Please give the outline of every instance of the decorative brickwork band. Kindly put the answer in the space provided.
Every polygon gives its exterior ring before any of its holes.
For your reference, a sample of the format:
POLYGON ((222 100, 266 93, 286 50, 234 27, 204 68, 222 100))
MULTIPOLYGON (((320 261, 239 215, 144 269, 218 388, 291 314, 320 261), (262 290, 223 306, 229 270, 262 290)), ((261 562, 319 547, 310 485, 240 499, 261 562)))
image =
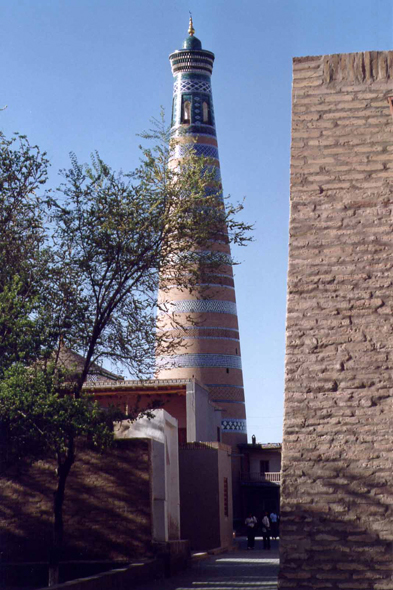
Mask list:
POLYGON ((200 339, 225 340, 239 342, 239 333, 237 329, 232 329, 223 327, 189 326, 182 326, 182 328, 171 328, 164 331, 171 332, 173 336, 180 337, 186 340, 200 339))
POLYGON ((202 73, 211 75, 213 68, 214 54, 206 50, 200 51, 191 51, 181 50, 170 55, 172 70, 174 75, 181 72, 188 73, 202 73))
MULTIPOLYGON (((220 283, 196 283, 195 286, 196 287, 219 288, 224 288, 234 290, 234 286, 222 284, 220 283)), ((166 289, 175 288, 179 286, 175 284, 167 284, 169 285, 165 285, 166 289)))
POLYGON ((215 337, 225 337, 232 338, 238 340, 239 338, 239 334, 238 329, 234 328, 230 328, 223 326, 217 326, 213 327, 207 326, 182 326, 182 328, 172 328, 164 331, 171 331, 176 332, 176 336, 178 335, 182 335, 185 330, 187 335, 201 335, 205 338, 205 335, 215 337))
POLYGON ((168 368, 175 367, 181 367, 185 368, 196 367, 216 367, 236 369, 241 369, 241 357, 234 355, 212 354, 195 354, 191 353, 189 354, 185 354, 166 356, 159 356, 156 360, 156 365, 160 368, 164 367, 168 368))
MULTIPOLYGON (((229 286, 233 288, 234 288, 234 280, 232 275, 215 273, 213 274, 210 273, 205 275, 205 279, 207 283, 208 284, 212 284, 222 286, 229 286)), ((202 285, 205 283, 201 283, 202 285)))
POLYGON ((228 301, 214 300, 185 300, 181 301, 166 302, 166 311, 159 311, 157 315, 163 315, 167 313, 217 313, 237 315, 236 303, 228 301))
POLYGON ((223 432, 241 432, 246 433, 247 431, 246 419, 224 419, 221 423, 221 427, 223 432))
MULTIPOLYGON (((234 290, 234 280, 232 274, 215 274, 207 273, 202 280, 204 281, 195 286, 209 286, 230 287, 234 290)), ((173 288, 178 288, 178 284, 165 283, 165 281, 170 281, 174 278, 168 275, 162 275, 161 279, 166 289, 173 288)))
POLYGON ((222 384, 206 384, 211 393, 212 401, 218 402, 239 403, 244 403, 244 390, 243 386, 228 385, 222 384))

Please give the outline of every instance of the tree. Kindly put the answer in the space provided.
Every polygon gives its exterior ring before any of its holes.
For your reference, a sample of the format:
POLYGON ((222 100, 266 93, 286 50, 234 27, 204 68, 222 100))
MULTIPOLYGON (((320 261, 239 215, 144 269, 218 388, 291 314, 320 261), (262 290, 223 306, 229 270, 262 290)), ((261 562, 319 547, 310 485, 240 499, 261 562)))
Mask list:
POLYGON ((168 347, 167 335, 155 332, 158 284, 163 275, 181 288, 192 290, 207 267, 218 266, 228 259, 211 248, 211 241, 218 236, 239 244, 245 243, 250 226, 236 220, 235 216, 241 206, 224 205, 219 184, 215 180, 210 160, 196 156, 191 142, 181 160, 173 160, 179 140, 172 139, 162 126, 143 136, 155 142, 153 149, 144 149, 141 164, 132 174, 116 174, 95 153, 90 167, 80 165, 73 155, 71 169, 63 172, 64 182, 60 188, 62 199, 53 202, 55 228, 55 254, 58 267, 67 278, 67 286, 75 285, 72 297, 72 308, 68 312, 73 319, 77 312, 82 321, 68 326, 63 338, 70 347, 83 351, 86 361, 74 395, 79 396, 91 362, 106 358, 141 378, 154 372, 155 356, 162 346, 168 347), (201 251, 205 256, 201 265, 201 251))
POLYGON ((37 146, 31 146, 25 136, 16 135, 10 141, 0 132, 0 251, 1 255, 0 274, 0 375, 15 362, 31 363, 37 358, 43 356, 45 350, 50 351, 54 343, 45 302, 48 290, 47 261, 47 233, 45 229, 45 201, 37 194, 40 188, 46 183, 48 174, 48 161, 45 153, 41 153, 37 146))
POLYGON ((100 407, 91 396, 84 395, 77 399, 67 393, 69 382, 68 375, 57 369, 55 363, 51 362, 44 370, 39 366, 29 368, 18 362, 7 370, 0 381, 0 416, 3 452, 1 458, 2 468, 27 459, 31 462, 48 457, 55 457, 57 461, 57 475, 58 484, 54 496, 53 510, 54 514, 53 540, 50 555, 49 584, 58 583, 58 566, 63 540, 63 503, 67 478, 75 459, 77 443, 80 439, 88 439, 93 447, 101 452, 111 446, 113 439, 113 421, 121 417, 121 413, 115 409, 109 412, 100 407))
MULTIPOLYGON (((43 202, 49 209, 51 234, 39 233, 38 258, 44 269, 32 278, 32 297, 27 296, 22 318, 37 328, 44 309, 50 314, 50 326, 40 344, 44 359, 47 348, 46 334, 55 335, 50 363, 39 361, 32 370, 21 366, 24 342, 17 339, 17 355, 10 357, 10 366, 0 385, 0 417, 10 442, 19 436, 22 442, 32 437, 36 455, 50 451, 56 456, 58 482, 54 504, 54 547, 52 569, 56 570, 63 534, 63 505, 67 479, 76 457, 75 449, 79 436, 97 433, 96 443, 103 448, 112 440, 107 418, 82 391, 92 363, 108 361, 140 377, 145 377, 153 372, 156 353, 164 346, 166 351, 180 342, 174 340, 168 341, 166 333, 155 331, 158 286, 160 279, 192 290, 207 267, 216 267, 223 263, 223 255, 210 249, 211 242, 219 235, 223 239, 241 244, 246 241, 249 227, 233 218, 240 207, 225 206, 210 161, 196 156, 192 144, 182 147, 186 152, 180 160, 175 158, 179 140, 173 140, 161 125, 145 136, 156 143, 152 149, 143 149, 140 166, 130 174, 116 173, 95 153, 90 166, 80 165, 74 155, 71 159, 72 167, 63 172, 63 182, 55 195, 48 195, 44 201, 32 200, 42 215, 43 202), (83 366, 73 380, 63 374, 59 352, 63 344, 81 353, 84 358, 83 366), (59 425, 59 411, 61 418, 60 439, 53 435, 59 425)), ((19 294, 18 285, 9 293, 10 310, 18 309, 19 294)), ((7 341, 10 351, 15 343, 15 335, 10 334, 7 341)), ((28 257, 20 253, 26 267, 28 257)))

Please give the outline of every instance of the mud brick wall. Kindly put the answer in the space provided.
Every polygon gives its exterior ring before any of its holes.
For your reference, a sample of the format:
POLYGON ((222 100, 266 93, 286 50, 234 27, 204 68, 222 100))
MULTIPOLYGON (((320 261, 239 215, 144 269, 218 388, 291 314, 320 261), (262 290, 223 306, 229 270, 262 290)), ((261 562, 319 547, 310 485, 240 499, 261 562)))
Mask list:
POLYGON ((336 589, 391 590, 393 586, 393 406, 393 118, 386 98, 393 94, 393 52, 366 52, 353 54, 298 58, 294 59, 291 167, 291 200, 286 345, 285 419, 284 425, 280 589, 336 589))
MULTIPOLYGON (((116 441, 116 447, 102 455, 88 450, 80 452, 69 476, 64 507, 65 534, 63 560, 126 560, 149 553, 151 537, 150 492, 150 448, 148 440, 132 440, 128 441, 116 441)), ((43 562, 47 561, 51 532, 53 490, 56 482, 54 463, 42 461, 28 468, 3 475, 0 479, 0 547, 2 563, 19 562, 43 562)))

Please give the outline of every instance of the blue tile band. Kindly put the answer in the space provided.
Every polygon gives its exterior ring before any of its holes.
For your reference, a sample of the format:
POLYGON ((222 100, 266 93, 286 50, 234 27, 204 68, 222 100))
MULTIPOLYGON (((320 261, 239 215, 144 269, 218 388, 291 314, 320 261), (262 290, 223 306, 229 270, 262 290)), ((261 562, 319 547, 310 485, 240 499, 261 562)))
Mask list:
POLYGON ((210 300, 185 300, 181 301, 165 302, 166 311, 160 310, 157 315, 164 315, 167 313, 219 313, 237 315, 236 303, 230 301, 210 300))
POLYGON ((166 356, 158 356, 156 359, 156 367, 171 369, 179 367, 184 368, 194 368, 201 367, 237 369, 241 369, 241 357, 234 355, 208 354, 186 354, 166 356))
POLYGON ((230 254, 216 250, 200 250, 202 251, 188 252, 187 255, 191 255, 196 257, 203 262, 204 258, 208 263, 210 259, 214 262, 219 262, 220 264, 224 264, 232 266, 233 262, 232 256, 230 254))
MULTIPOLYGON (((215 283, 197 283, 196 282, 195 287, 199 287, 218 288, 225 288, 233 290, 236 288, 233 286, 215 283)), ((179 284, 167 284, 169 285, 165 285, 166 289, 179 288, 179 284)))
POLYGON ((205 326, 183 326, 180 328, 174 327, 176 328, 161 329, 161 331, 165 331, 166 332, 170 331, 187 330, 222 330, 234 332, 238 333, 238 328, 230 328, 223 326, 217 326, 211 327, 207 326, 203 325, 205 326))
POLYGON ((246 420, 244 419, 233 419, 227 418, 229 419, 223 419, 221 422, 221 428, 223 432, 239 432, 246 433, 247 431, 246 420))
POLYGON ((175 96, 179 91, 179 93, 190 92, 197 92, 211 94, 212 90, 210 80, 209 81, 201 79, 185 79, 180 76, 180 80, 175 79, 173 93, 175 96))
POLYGON ((218 148, 214 146, 210 145, 202 144, 192 144, 187 143, 183 144, 176 144, 174 151, 171 155, 171 159, 176 158, 180 158, 188 154, 192 153, 198 156, 203 156, 209 158, 219 159, 218 148))

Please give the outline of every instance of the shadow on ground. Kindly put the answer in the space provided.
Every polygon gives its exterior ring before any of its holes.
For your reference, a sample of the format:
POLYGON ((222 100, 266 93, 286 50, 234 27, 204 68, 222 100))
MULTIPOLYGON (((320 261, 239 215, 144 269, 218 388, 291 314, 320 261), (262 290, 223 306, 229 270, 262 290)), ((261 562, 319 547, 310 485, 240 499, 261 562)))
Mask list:
POLYGON ((262 549, 262 538, 257 537, 254 550, 247 551, 247 540, 244 536, 237 539, 239 550, 202 559, 193 564, 191 568, 171 578, 137 586, 136 590, 276 590, 279 563, 278 552, 278 541, 272 541, 271 550, 267 552, 262 549))

